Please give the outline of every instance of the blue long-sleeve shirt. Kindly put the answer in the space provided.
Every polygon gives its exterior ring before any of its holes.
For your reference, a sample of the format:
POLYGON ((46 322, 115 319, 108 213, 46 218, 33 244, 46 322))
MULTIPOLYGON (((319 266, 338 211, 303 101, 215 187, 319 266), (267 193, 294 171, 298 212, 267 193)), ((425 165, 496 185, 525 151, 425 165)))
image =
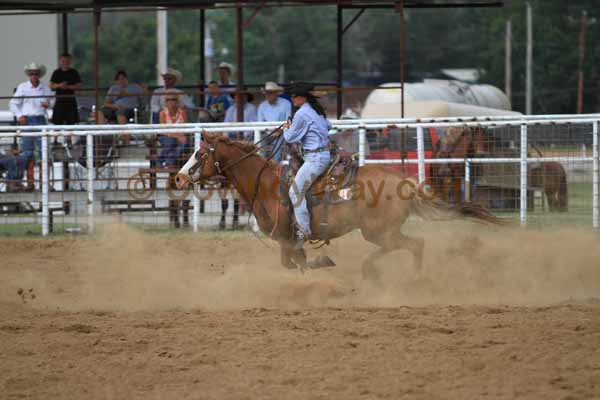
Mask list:
POLYGON ((258 108, 258 122, 268 122, 285 121, 291 116, 291 112, 292 108, 291 104, 288 100, 278 97, 273 105, 266 100, 261 103, 258 108))
POLYGON ((304 103, 294 116, 293 121, 289 129, 285 130, 283 134, 285 140, 289 143, 302 143, 303 150, 314 150, 329 145, 329 130, 331 125, 326 118, 316 113, 309 103, 304 103))

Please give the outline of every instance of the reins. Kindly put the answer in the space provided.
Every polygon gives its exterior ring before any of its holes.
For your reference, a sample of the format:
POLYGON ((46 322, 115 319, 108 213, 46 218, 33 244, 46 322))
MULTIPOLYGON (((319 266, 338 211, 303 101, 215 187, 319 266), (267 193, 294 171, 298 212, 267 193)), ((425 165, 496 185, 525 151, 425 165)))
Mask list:
MULTIPOLYGON (((247 158, 253 155, 257 155, 255 154, 264 148, 258 145, 266 139, 270 137, 282 129, 285 124, 284 123, 266 135, 257 142, 255 144, 256 148, 250 152, 246 154, 237 160, 222 168, 217 167, 219 173, 228 169, 236 165, 247 158)), ((268 157, 266 161, 269 162, 275 152, 272 152, 271 156, 268 157)))
MULTIPOLYGON (((255 148, 238 159, 230 163, 224 167, 221 167, 219 162, 215 160, 214 165, 217 170, 218 174, 222 174, 244 160, 252 156, 257 155, 257 152, 265 148, 257 145, 259 144, 279 131, 281 131, 285 123, 284 123, 267 134, 257 142, 255 144, 255 148)), ((273 157, 281 147, 283 143, 281 140, 272 150, 270 155, 265 160, 256 177, 252 196, 249 200, 250 209, 252 210, 252 214, 255 214, 254 209, 255 202, 260 188, 260 178, 265 169, 269 166, 269 163, 273 157)), ((189 168, 189 175, 191 175, 204 166, 204 164, 208 158, 208 153, 204 153, 198 163, 189 168)), ((217 142, 214 146, 209 146, 203 142, 200 145, 200 147, 208 148, 211 153, 215 154, 217 142)), ((276 209, 276 217, 275 224, 273 224, 273 229, 270 235, 272 237, 277 225, 278 220, 279 206, 276 209)), ((265 216, 270 219, 268 212, 267 213, 263 206, 263 211, 265 211, 265 216)), ((237 180, 232 176, 233 180, 237 180)))

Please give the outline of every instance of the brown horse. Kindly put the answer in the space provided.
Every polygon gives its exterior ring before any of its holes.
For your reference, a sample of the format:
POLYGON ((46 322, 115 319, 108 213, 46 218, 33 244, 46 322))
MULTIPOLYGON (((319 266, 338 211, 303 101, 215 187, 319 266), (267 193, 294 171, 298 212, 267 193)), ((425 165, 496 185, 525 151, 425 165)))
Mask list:
MULTIPOLYGON (((433 157, 442 159, 449 158, 472 158, 488 153, 487 136, 482 127, 455 127, 447 129, 447 134, 439 139, 433 148, 433 157)), ((465 168, 463 163, 446 163, 442 164, 432 164, 430 168, 431 174, 431 182, 435 192, 439 194, 444 201, 458 203, 462 202, 461 187, 461 183, 465 176, 465 168)), ((477 176, 477 164, 473 169, 473 175, 477 176)))
MULTIPOLYGON (((327 239, 339 237, 356 229, 360 229, 364 239, 379 246, 378 250, 368 256, 363 264, 363 275, 368 276, 377 276, 373 262, 393 250, 406 249, 412 253, 417 268, 421 268, 424 248, 424 239, 407 236, 401 233, 401 227, 412 213, 431 220, 448 220, 460 217, 468 217, 481 222, 493 224, 502 224, 504 220, 496 217, 482 207, 471 204, 452 206, 429 195, 427 188, 417 185, 414 180, 399 175, 397 170, 382 166, 369 165, 359 168, 353 187, 351 199, 328 206, 328 218, 327 239)), ((178 173, 176 183, 180 189, 217 175, 225 175, 247 203, 255 216, 261 230, 281 245, 281 262, 286 268, 306 267, 306 257, 304 251, 293 251, 293 215, 282 200, 288 200, 287 189, 280 190, 280 179, 282 166, 257 154, 258 148, 254 145, 203 132, 203 142, 178 173)), ((325 239, 319 223, 323 218, 324 206, 320 204, 312 207, 311 222, 313 238, 325 239)))
POLYGON ((528 176, 528 185, 542 187, 548 203, 549 210, 552 211, 564 212, 568 211, 568 191, 566 173, 564 168, 559 162, 542 162, 537 166, 529 169, 528 176))
MULTIPOLYGON (((499 148, 496 141, 482 127, 461 128, 450 128, 446 136, 441 137, 434 146, 433 153, 433 158, 472 158, 484 155, 491 155, 499 157, 518 157, 514 150, 510 150, 499 148)), ((528 168, 528 181, 529 185, 543 188, 550 211, 568 211, 568 191, 566 173, 562 165, 557 162, 541 162, 537 166, 528 168)), ((430 169, 431 173, 431 182, 435 191, 446 201, 457 203, 462 201, 461 184, 465 174, 464 163, 446 163, 444 164, 432 164, 430 169)), ((480 168, 480 164, 472 164, 472 182, 476 181, 480 168)), ((543 157, 542 152, 534 145, 539 157, 543 157)))

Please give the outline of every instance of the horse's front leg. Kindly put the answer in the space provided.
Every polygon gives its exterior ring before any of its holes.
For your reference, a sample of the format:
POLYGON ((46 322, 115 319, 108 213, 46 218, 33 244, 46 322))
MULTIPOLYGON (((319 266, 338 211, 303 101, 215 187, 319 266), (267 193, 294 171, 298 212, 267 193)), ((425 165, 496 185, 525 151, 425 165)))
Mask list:
POLYGON ((293 245, 287 242, 280 242, 280 254, 281 264, 286 268, 291 269, 295 269, 299 267, 304 267, 306 263, 306 257, 304 251, 298 251, 294 250, 293 245))

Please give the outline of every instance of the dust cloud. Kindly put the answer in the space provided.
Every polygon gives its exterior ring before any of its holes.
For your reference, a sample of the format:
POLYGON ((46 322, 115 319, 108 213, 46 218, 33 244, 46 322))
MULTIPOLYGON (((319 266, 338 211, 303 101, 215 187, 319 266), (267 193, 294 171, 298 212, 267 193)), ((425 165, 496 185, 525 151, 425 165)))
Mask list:
POLYGON ((96 310, 126 311, 188 309, 220 310, 258 307, 277 308, 370 306, 385 307, 439 304, 542 305, 570 301, 589 301, 600 297, 600 248, 597 235, 583 230, 532 231, 515 228, 490 228, 458 223, 412 223, 404 230, 407 234, 424 237, 426 242, 424 266, 421 271, 415 270, 410 253, 401 250, 390 254, 377 262, 382 284, 362 280, 361 261, 377 248, 363 240, 358 231, 334 241, 330 247, 310 255, 327 254, 338 264, 335 268, 309 271, 305 274, 281 268, 277 243, 267 241, 269 248, 247 233, 149 234, 123 224, 110 222, 101 226, 101 232, 92 237, 48 239, 0 239, 3 275, 0 285, 0 302, 25 302, 36 308, 67 311, 96 310))

